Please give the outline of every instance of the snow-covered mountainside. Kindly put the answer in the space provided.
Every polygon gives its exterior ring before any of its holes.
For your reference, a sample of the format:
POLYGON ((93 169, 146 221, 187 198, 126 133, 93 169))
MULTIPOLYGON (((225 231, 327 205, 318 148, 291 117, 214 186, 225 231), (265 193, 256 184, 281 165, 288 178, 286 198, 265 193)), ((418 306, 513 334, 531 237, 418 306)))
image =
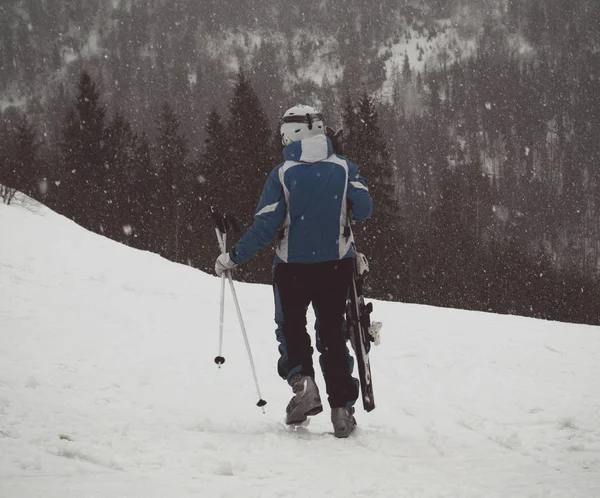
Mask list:
MULTIPOLYGON (((310 101, 330 110, 332 121, 339 116, 332 99, 340 104, 346 86, 354 92, 364 89, 389 102, 400 83, 400 74, 406 61, 415 75, 465 57, 474 51, 477 33, 483 22, 477 3, 466 2, 462 7, 439 8, 435 0, 427 0, 371 7, 356 0, 338 5, 334 2, 313 1, 291 6, 269 1, 255 2, 223 1, 209 4, 187 0, 175 3, 147 0, 102 2, 98 4, 61 0, 39 3, 21 0, 11 0, 0 8, 0 112, 7 112, 9 117, 18 110, 31 116, 47 135, 53 135, 81 72, 85 69, 99 85, 104 103, 111 109, 117 108, 141 130, 158 112, 156 105, 166 101, 173 102, 184 119, 188 138, 201 141, 206 114, 214 108, 225 111, 235 76, 242 69, 251 77, 270 121, 275 123, 290 100, 310 101)), ((494 0, 487 15, 501 16, 503 0, 494 0)))
POLYGON ((265 415, 255 405, 257 397, 231 300, 227 304, 224 356, 228 359, 221 370, 212 362, 217 350, 219 279, 95 235, 41 206, 22 197, 12 206, 0 205, 0 494, 1 498, 218 496, 223 497, 367 496, 372 497, 600 497, 600 399, 598 395, 600 332, 599 328, 395 303, 375 302, 375 317, 384 322, 382 344, 372 354, 377 409, 369 414, 357 409, 358 431, 348 440, 333 439, 327 412, 315 417, 307 429, 290 433, 282 423, 290 389, 277 377, 271 289, 258 285, 237 285, 263 395, 268 401, 265 415))

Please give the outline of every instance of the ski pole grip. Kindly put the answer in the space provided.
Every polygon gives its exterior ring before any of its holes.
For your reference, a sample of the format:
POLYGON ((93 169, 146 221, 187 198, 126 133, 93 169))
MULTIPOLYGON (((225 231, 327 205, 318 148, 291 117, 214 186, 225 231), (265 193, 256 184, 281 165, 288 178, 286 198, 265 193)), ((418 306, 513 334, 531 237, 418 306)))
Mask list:
POLYGON ((211 217, 212 217, 215 224, 215 226, 219 231, 222 234, 227 232, 227 228, 224 220, 224 216, 220 213, 213 207, 211 207, 211 217))
POLYGON ((233 231, 238 232, 240 231, 239 226, 236 220, 233 216, 224 213, 220 213, 215 207, 211 207, 211 217, 212 217, 216 227, 220 232, 222 234, 227 233, 233 231))

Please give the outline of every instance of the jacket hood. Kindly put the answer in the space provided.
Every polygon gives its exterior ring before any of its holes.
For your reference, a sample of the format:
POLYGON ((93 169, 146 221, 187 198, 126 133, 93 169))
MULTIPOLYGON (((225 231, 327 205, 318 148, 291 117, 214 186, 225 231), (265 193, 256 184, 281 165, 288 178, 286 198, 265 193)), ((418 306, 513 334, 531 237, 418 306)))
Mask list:
POLYGON ((333 154, 333 148, 330 139, 324 135, 316 135, 291 144, 283 148, 283 155, 285 160, 308 163, 314 163, 325 159, 333 154))

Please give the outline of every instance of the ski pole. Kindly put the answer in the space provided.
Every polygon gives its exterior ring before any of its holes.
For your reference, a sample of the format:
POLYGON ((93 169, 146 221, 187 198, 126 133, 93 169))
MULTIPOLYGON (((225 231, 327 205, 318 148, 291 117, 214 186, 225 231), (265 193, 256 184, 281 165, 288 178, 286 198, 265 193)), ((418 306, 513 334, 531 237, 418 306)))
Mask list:
MULTIPOLYGON (((223 335, 224 325, 224 311, 225 289, 225 284, 226 276, 224 272, 221 276, 220 305, 219 333, 218 355, 215 358, 215 362, 221 369, 221 365, 225 362, 225 358, 222 355, 223 335)), ((225 251, 226 241, 226 232, 223 236, 221 241, 220 234, 217 227, 217 235, 221 249, 222 255, 225 251)))
MULTIPOLYGON (((231 271, 226 271, 221 276, 221 298, 220 315, 219 348, 219 355, 215 358, 215 362, 220 366, 226 361, 222 355, 222 345, 224 314, 224 294, 225 278, 228 278, 238 317, 250 364, 257 393, 259 397, 257 404, 265 414, 264 406, 268 403, 261 396, 256 370, 246 330, 234 285, 231 271)), ((237 224, 233 218, 220 214, 211 206, 212 217, 215 223, 215 229, 218 243, 222 254, 226 252, 226 234, 233 229, 238 230, 237 224)))
MULTIPOLYGON (((224 272, 221 276, 220 307, 219 326, 219 333, 218 354, 213 361, 220 367, 225 362, 225 358, 222 355, 223 333, 224 329, 224 312, 225 290, 225 285, 226 275, 224 272)), ((214 207, 211 207, 211 215, 215 224, 215 231, 220 252, 222 254, 226 252, 226 236, 228 229, 225 218, 216 211, 214 207)))
POLYGON ((227 276, 230 284, 231 290, 237 313, 249 360, 257 393, 259 397, 257 405, 262 409, 263 413, 265 412, 264 407, 266 405, 266 401, 262 398, 252 354, 245 327, 233 281, 231 271, 227 271, 227 276))

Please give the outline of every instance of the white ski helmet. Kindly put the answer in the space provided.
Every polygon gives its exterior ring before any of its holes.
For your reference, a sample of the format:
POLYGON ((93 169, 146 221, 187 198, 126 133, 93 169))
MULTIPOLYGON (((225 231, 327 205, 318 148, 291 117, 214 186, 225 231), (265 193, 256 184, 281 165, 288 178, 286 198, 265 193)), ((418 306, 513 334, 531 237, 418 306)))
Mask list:
POLYGON ((325 134, 325 128, 322 114, 313 107, 299 104, 287 110, 284 114, 281 120, 280 132, 282 144, 285 146, 304 139, 321 134, 325 134))

